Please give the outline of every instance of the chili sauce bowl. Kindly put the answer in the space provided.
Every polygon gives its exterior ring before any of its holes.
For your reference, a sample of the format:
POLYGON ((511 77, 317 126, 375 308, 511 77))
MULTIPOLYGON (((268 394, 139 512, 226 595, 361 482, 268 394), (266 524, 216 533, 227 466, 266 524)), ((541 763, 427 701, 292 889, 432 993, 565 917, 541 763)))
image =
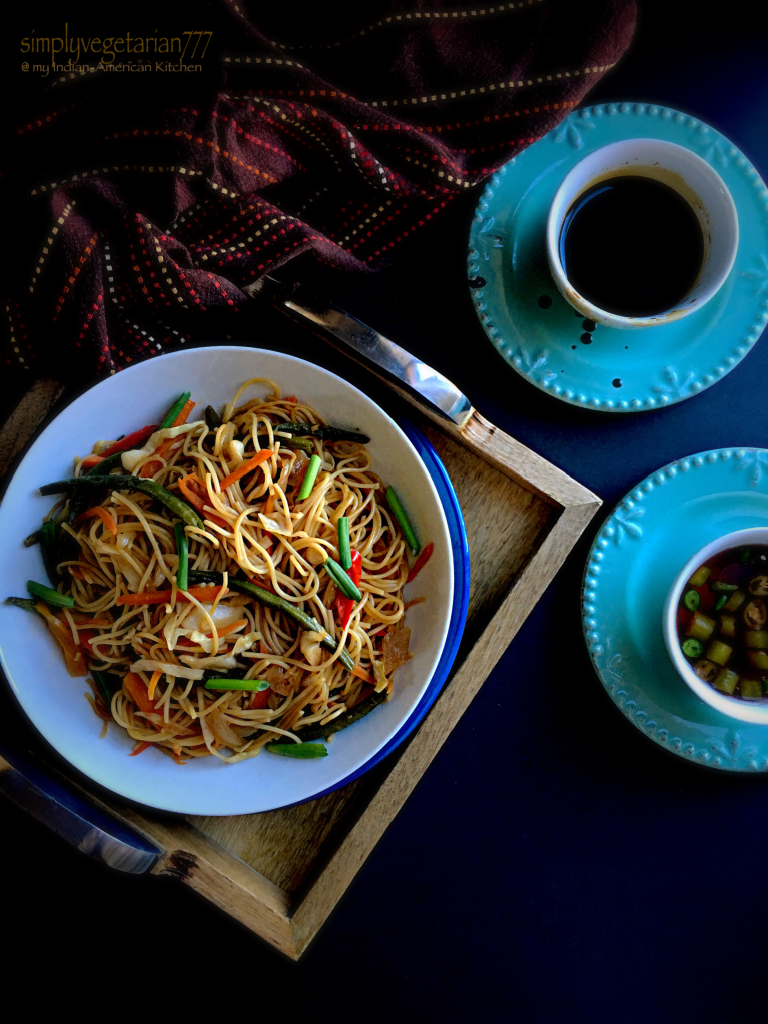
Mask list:
POLYGON ((753 701, 730 696, 717 690, 697 675, 682 651, 677 628, 677 616, 679 603, 684 590, 694 572, 710 559, 728 549, 752 545, 768 545, 768 527, 754 527, 728 534, 709 543, 690 558, 678 574, 669 594, 664 608, 662 624, 664 639, 667 651, 680 677, 700 699, 718 711, 731 718, 750 723, 768 725, 768 698, 753 701))
POLYGON ((719 174, 702 158, 685 147, 666 141, 648 138, 632 138, 607 145, 591 153, 573 167, 560 184, 550 207, 546 230, 546 245, 549 268, 556 286, 567 302, 581 315, 603 325, 621 329, 634 329, 671 323, 699 309, 720 290, 733 267, 739 243, 739 222, 733 198, 719 174), (671 308, 653 315, 625 316, 602 309, 579 293, 567 276, 560 254, 560 238, 569 210, 580 196, 602 181, 624 175, 652 178, 673 188, 689 203, 701 226, 704 246, 703 259, 697 276, 685 296, 671 308))

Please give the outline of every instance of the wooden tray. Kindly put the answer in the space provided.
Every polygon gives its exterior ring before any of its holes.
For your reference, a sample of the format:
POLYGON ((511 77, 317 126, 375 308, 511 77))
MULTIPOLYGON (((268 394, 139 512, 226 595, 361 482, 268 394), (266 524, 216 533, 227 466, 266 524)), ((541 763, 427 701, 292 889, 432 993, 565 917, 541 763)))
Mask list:
MULTIPOLYGON (((466 522, 471 559, 471 586, 467 629, 451 676, 427 717, 410 738, 378 766, 340 790, 303 805, 260 814, 226 817, 174 817, 128 806, 116 798, 88 797, 149 838, 164 852, 153 871, 177 877, 292 958, 298 958, 319 929, 460 718, 599 507, 600 499, 551 464, 475 413, 461 431, 443 419, 414 418, 439 453, 454 484, 466 522)), ((35 384, 0 433, 0 476, 48 413, 62 389, 50 380, 35 384)))

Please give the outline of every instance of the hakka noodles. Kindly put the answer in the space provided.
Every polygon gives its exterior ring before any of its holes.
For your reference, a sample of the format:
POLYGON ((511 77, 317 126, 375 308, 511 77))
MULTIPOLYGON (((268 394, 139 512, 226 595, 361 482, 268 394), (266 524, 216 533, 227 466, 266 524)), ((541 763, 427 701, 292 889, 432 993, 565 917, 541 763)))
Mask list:
POLYGON ((422 550, 394 488, 385 488, 371 466, 366 435, 328 425, 318 412, 262 377, 246 381, 220 415, 210 405, 202 418, 189 422, 194 403, 187 392, 175 402, 161 424, 148 425, 114 442, 97 441, 90 456, 75 459, 73 478, 41 487, 41 494, 65 494, 27 544, 39 542, 51 586, 28 581, 31 597, 7 599, 41 615, 61 647, 70 675, 91 677, 94 692, 88 698, 105 725, 112 720, 137 742, 132 756, 153 746, 182 763, 193 757, 215 756, 231 764, 267 751, 305 759, 328 754, 321 740, 359 719, 389 697, 397 669, 410 658, 403 587, 418 574, 433 550, 430 543, 422 550), (256 385, 268 395, 236 406, 243 393, 256 385), (409 570, 408 551, 417 559, 409 570))

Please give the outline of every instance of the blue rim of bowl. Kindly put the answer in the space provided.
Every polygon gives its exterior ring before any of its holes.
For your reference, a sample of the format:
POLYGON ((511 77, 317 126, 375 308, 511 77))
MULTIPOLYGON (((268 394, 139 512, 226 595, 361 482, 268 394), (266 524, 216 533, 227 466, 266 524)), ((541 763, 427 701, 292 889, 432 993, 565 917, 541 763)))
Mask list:
POLYGON ((283 806, 296 806, 326 795, 354 781, 379 763, 399 746, 420 724, 440 693, 454 662, 462 638, 467 616, 470 588, 470 558, 466 529, 458 500, 448 473, 432 444, 408 421, 398 416, 396 421, 423 460, 438 493, 445 515, 452 546, 454 579, 454 595, 446 640, 439 661, 425 692, 410 716, 395 734, 367 761, 344 779, 304 800, 283 806))

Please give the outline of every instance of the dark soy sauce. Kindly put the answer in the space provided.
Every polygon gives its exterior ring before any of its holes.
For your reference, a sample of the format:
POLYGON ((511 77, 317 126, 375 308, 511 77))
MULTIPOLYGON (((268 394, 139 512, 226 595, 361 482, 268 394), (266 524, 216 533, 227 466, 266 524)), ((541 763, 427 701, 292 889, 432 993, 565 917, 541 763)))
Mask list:
POLYGON ((689 293, 700 271, 704 255, 704 240, 699 220, 689 203, 670 185, 645 176, 623 175, 601 181, 580 195, 571 206, 564 220, 559 242, 560 258, 568 280, 580 294, 599 308, 618 315, 636 317, 661 314, 673 308, 689 293))

